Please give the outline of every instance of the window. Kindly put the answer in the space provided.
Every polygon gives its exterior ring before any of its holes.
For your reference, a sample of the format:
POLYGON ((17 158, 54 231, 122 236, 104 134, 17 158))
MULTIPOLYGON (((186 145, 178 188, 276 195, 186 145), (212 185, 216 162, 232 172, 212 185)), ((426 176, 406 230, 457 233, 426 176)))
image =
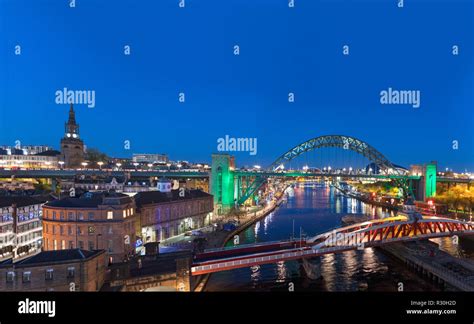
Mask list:
POLYGON ((94 250, 94 245, 93 241, 88 241, 88 250, 94 250))
POLYGON ((123 210, 123 218, 126 218, 127 214, 126 216, 126 210, 123 210))
POLYGON ((45 280, 53 280, 54 274, 54 270, 52 269, 47 269, 45 273, 45 280))
POLYGON ((113 240, 108 240, 108 252, 113 252, 113 240))
POLYGON ((6 282, 8 283, 12 283, 14 282, 15 274, 13 271, 8 271, 6 274, 6 282))
POLYGON ((23 273, 23 283, 27 283, 31 282, 31 273, 30 271, 26 271, 24 272, 23 273))
POLYGON ((64 234, 64 230, 62 225, 60 225, 60 235, 63 235, 64 234))
POLYGON ((107 219, 113 219, 113 211, 108 211, 107 214, 107 219))
POLYGON ((60 220, 64 220, 64 212, 61 211, 60 214, 60 220))
POLYGON ((93 226, 88 226, 88 233, 89 235, 93 235, 95 232, 95 227, 93 226))
POLYGON ((89 212, 88 215, 88 219, 90 220, 94 220, 94 213, 93 212, 89 212))
POLYGON ((52 216, 53 220, 56 220, 56 211, 53 211, 52 216))
POLYGON ((72 228, 69 224, 68 229, 68 235, 72 235, 72 228))
POLYGON ((73 249, 74 248, 73 241, 69 241, 69 249, 73 249))
POLYGON ((84 219, 83 214, 82 212, 78 212, 78 218, 79 220, 83 220, 84 219))
POLYGON ((130 215, 133 216, 133 208, 130 208, 130 215))
POLYGON ((84 246, 83 241, 79 241, 78 244, 79 242, 79 249, 84 249, 84 246))
POLYGON ((61 249, 64 250, 66 249, 65 242, 65 240, 62 240, 61 243, 61 249))
POLYGON ((56 250, 57 250, 57 240, 53 240, 53 249, 56 250))
MULTIPOLYGON (((70 221, 74 220, 74 216, 73 212, 69 212, 68 214, 68 218, 70 221)), ((79 214, 81 214, 80 212, 79 214)))
POLYGON ((67 277, 70 278, 74 278, 75 274, 75 268, 73 267, 68 267, 67 270, 67 277))

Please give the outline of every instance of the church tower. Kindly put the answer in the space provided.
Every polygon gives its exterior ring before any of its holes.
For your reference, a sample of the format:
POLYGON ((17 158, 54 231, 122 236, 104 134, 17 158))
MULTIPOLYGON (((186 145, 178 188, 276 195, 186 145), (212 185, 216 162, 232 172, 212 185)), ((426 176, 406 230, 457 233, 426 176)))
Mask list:
POLYGON ((69 118, 65 126, 65 134, 61 141, 61 156, 64 162, 66 168, 79 168, 82 166, 81 163, 84 162, 84 145, 83 141, 79 138, 79 126, 76 122, 74 109, 72 103, 69 112, 69 118))

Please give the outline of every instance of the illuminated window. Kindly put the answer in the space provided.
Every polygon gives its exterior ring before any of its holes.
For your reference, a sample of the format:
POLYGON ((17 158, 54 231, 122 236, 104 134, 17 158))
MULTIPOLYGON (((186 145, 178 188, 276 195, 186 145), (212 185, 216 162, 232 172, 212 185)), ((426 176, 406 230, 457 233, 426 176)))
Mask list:
POLYGON ((23 283, 27 283, 31 281, 31 273, 30 271, 26 271, 24 272, 23 273, 23 283))
POLYGON ((73 278, 75 275, 75 268, 73 267, 68 267, 67 270, 68 272, 67 277, 69 278, 73 278))
POLYGON ((15 277, 15 273, 12 271, 8 271, 6 275, 6 282, 9 283, 13 283, 15 277))
POLYGON ((126 218, 127 214, 126 216, 126 210, 123 210, 123 218, 126 218))
POLYGON ((113 211, 108 211, 107 214, 107 219, 113 219, 113 211))
POLYGON ((54 270, 52 269, 47 269, 45 273, 45 280, 53 280, 54 274, 54 270))

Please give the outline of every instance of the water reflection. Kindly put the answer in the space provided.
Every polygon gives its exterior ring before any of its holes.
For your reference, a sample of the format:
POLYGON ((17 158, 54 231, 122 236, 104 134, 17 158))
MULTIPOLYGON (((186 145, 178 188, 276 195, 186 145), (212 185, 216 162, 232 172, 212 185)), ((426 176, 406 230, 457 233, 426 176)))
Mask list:
MULTIPOLYGON (((287 285, 291 280, 295 285, 295 289, 300 290, 304 289, 320 291, 390 290, 396 291, 396 282, 403 280, 407 282, 406 289, 421 290, 419 280, 410 280, 411 273, 405 270, 377 249, 368 248, 364 250, 355 250, 333 255, 326 255, 315 261, 320 267, 322 279, 314 280, 308 279, 303 272, 299 261, 291 261, 239 269, 212 274, 206 288, 210 291, 235 290, 260 290, 287 289, 287 285)), ((302 186, 294 189, 294 197, 289 196, 287 202, 264 219, 251 226, 240 235, 240 244, 287 239, 291 236, 294 220, 295 234, 299 237, 300 226, 309 237, 341 225, 341 217, 350 214, 364 214, 370 217, 384 218, 391 214, 381 208, 374 208, 351 198, 335 194, 334 189, 328 186, 315 188, 302 186)))

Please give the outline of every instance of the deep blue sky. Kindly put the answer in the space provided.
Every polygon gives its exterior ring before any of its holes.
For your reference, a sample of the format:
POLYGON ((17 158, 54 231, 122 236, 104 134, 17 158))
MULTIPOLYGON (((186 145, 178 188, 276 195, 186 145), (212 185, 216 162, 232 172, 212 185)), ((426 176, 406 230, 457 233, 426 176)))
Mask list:
POLYGON ((255 157, 245 153, 236 154, 238 164, 269 164, 284 151, 309 138, 327 134, 351 135, 368 142, 395 163, 406 165, 437 160, 441 166, 474 171, 474 83, 473 76, 474 4, 472 0, 405 0, 405 9, 396 8, 396 0, 373 1, 361 0, 296 0, 296 8, 288 9, 286 0, 188 0, 185 9, 178 8, 178 0, 136 1, 77 0, 77 8, 69 8, 66 0, 0 0, 0 144, 13 144, 17 139, 26 144, 46 144, 58 147, 67 115, 68 105, 55 105, 55 91, 62 88, 96 90, 96 107, 77 106, 77 119, 81 126, 81 134, 88 147, 96 147, 113 156, 130 156, 132 152, 167 153, 173 160, 210 161, 210 153, 217 151, 217 139, 226 135, 258 138, 258 153, 255 157), (379 92, 388 88, 421 90, 421 107, 380 105, 379 92), (451 46, 460 45, 460 56, 451 56, 451 46), (350 44, 350 57, 342 56, 343 44, 350 44), (131 45, 132 56, 123 56, 123 45, 131 45), (297 102, 288 104, 287 93, 295 92, 297 102), (22 46, 22 56, 14 56, 14 47, 17 43, 22 46), (186 92, 186 104, 177 102, 180 91, 186 92), (125 140, 131 140, 132 149, 128 152, 122 147, 125 140), (241 46, 241 56, 233 56, 234 44, 241 46), (459 151, 452 150, 452 140, 459 140, 459 151))

